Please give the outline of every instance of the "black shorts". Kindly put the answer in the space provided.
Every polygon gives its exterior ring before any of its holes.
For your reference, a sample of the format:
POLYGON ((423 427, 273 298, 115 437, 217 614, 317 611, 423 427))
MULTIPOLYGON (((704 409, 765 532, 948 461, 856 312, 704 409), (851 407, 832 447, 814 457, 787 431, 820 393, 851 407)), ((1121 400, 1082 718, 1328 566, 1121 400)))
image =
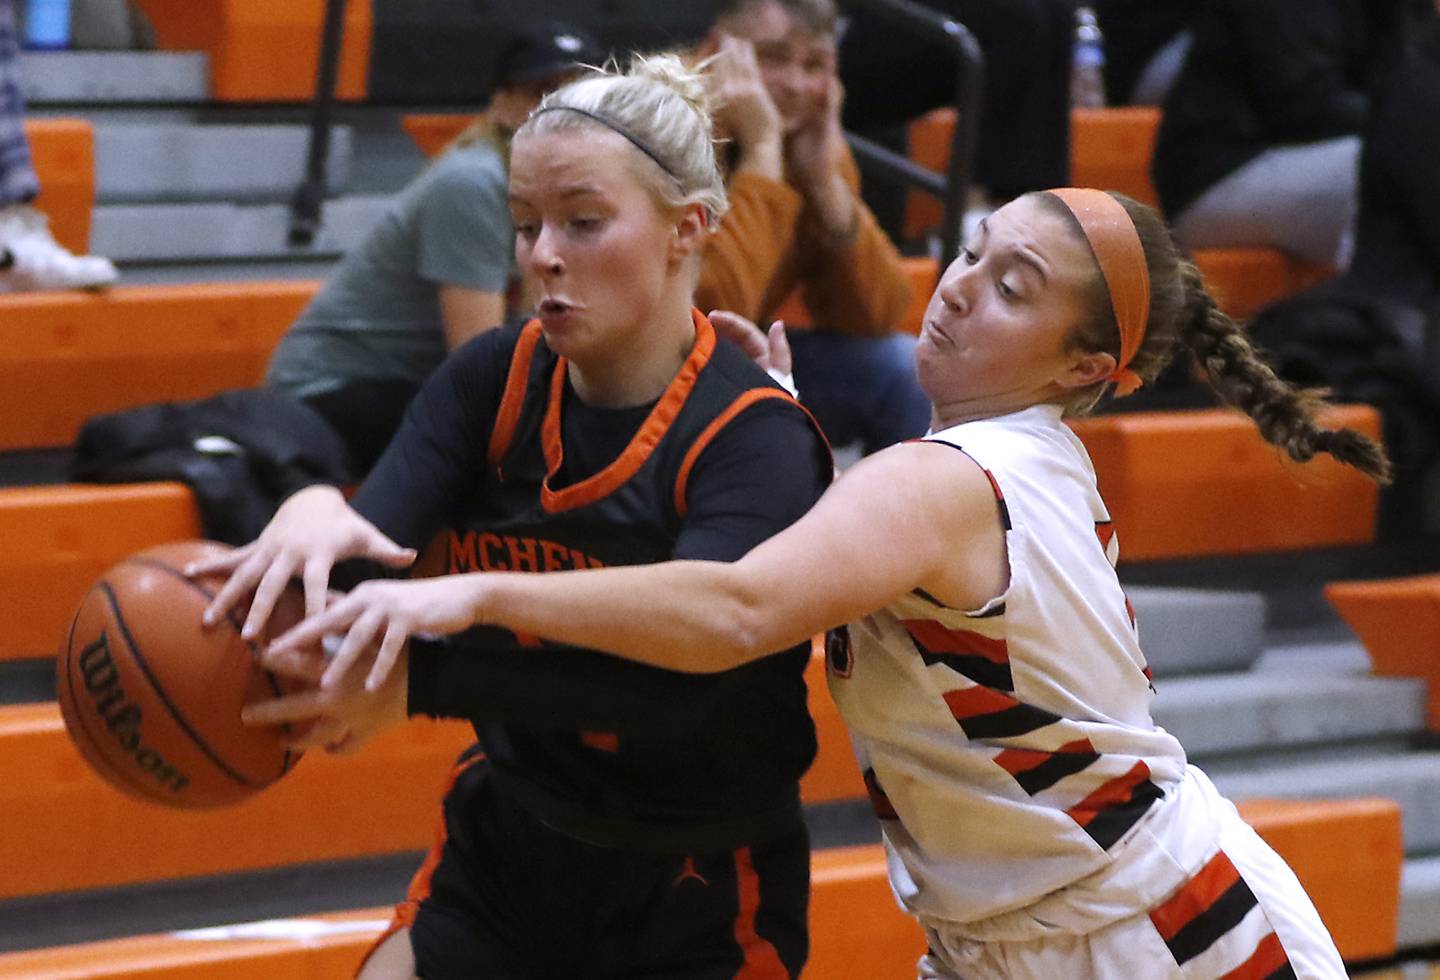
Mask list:
POLYGON ((464 756, 444 803, 444 823, 439 840, 415 878, 398 919, 409 921, 418 974, 426 980, 453 978, 680 978, 702 980, 737 977, 791 980, 799 975, 808 951, 809 840, 802 824, 792 833, 753 846, 705 854, 663 854, 595 846, 558 833, 498 793, 482 756, 474 750, 464 756))

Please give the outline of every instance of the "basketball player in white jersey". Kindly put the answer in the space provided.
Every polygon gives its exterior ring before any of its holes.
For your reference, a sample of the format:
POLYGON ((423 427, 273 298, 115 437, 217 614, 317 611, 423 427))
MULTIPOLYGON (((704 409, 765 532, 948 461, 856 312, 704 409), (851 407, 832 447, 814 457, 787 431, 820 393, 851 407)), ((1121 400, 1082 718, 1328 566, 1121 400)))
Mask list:
MULTIPOLYGON (((1380 480, 1387 476, 1385 454, 1361 434, 1317 427, 1315 397, 1280 382, 1211 299, 1154 211, 1126 198, 1092 190, 1064 189, 1024 196, 991 215, 941 280, 927 311, 916 356, 919 379, 934 404, 931 435, 873 455, 848 471, 805 518, 732 564, 695 562, 545 575, 486 574, 364 586, 271 647, 274 663, 303 666, 302 650, 328 632, 350 629, 373 689, 390 670, 407 668, 402 640, 412 633, 450 633, 477 623, 496 624, 682 671, 717 672, 835 626, 829 644, 829 686, 850 728, 883 831, 895 895, 925 928, 931 949, 918 966, 923 977, 1100 978, 1344 977, 1340 956, 1298 881, 1151 717, 1149 673, 1114 566, 1119 546, 1085 449, 1061 420, 1154 378, 1180 343, 1192 351, 1223 398, 1255 418, 1265 437, 1299 461, 1324 451, 1380 480)), ((365 732, 397 712, 375 703, 350 662, 336 661, 320 694, 267 706, 265 720, 320 712, 365 732)))

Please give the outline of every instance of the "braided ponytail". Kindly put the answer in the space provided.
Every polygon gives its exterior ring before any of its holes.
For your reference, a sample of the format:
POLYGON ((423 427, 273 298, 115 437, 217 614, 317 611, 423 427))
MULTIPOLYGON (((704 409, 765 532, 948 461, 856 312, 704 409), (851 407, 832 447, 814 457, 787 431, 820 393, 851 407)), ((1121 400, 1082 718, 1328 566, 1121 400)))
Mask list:
MULTIPOLYGON (((1390 465, 1384 450, 1367 436, 1350 429, 1329 430, 1317 424, 1316 415, 1325 404, 1320 391, 1298 388, 1278 377, 1253 348, 1240 325, 1216 307, 1196 266, 1182 255, 1165 223, 1153 209, 1121 194, 1110 192, 1125 208, 1134 223, 1144 249, 1151 287, 1151 303, 1145 337, 1129 367, 1148 384, 1157 377, 1181 345, 1189 349, 1223 401, 1252 417, 1264 438, 1301 463, 1323 452, 1382 483, 1389 482, 1390 465)), ((1118 358, 1121 338, 1099 268, 1088 297, 1089 315, 1072 337, 1072 344, 1087 351, 1105 351, 1118 358)), ((1085 414, 1108 392, 1109 384, 1104 382, 1079 390, 1066 408, 1068 414, 1085 414)), ((1068 224, 1075 235, 1085 238, 1078 221, 1056 196, 1040 192, 1041 206, 1068 224)))
POLYGON ((1381 482, 1389 481, 1390 464, 1382 448, 1368 437, 1352 429, 1329 430, 1317 424, 1316 415, 1324 406, 1323 391, 1299 388, 1279 378, 1255 350, 1239 324, 1220 310, 1206 291, 1199 271, 1191 261, 1180 261, 1178 268, 1186 299, 1185 318, 1180 325, 1179 340, 1189 348, 1222 400, 1251 416, 1266 441, 1284 450, 1293 459, 1302 463, 1323 452, 1381 482))

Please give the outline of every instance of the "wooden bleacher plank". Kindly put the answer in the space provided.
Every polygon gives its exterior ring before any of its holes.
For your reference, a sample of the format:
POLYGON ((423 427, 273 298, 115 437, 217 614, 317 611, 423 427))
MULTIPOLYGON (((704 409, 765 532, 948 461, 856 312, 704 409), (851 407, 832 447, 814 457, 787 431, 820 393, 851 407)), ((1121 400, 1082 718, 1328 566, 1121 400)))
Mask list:
POLYGON ((0 836, 0 899, 275 867, 298 862, 344 859, 423 849, 432 843, 440 799, 455 756, 474 739, 467 723, 415 720, 382 733, 352 757, 310 752, 289 776, 239 806, 207 811, 172 809, 138 801, 112 788, 90 769, 70 742, 55 704, 0 706, 0 754, 7 777, 0 785, 0 812, 6 813, 6 833, 0 836))
POLYGON ((52 234, 59 243, 77 255, 89 252, 90 228, 96 189, 93 126, 84 119, 29 119, 22 124, 29 144, 33 165, 42 188, 33 205, 48 217, 52 234))
MULTIPOLYGON (((224 102, 309 102, 313 96, 326 0, 136 0, 155 26, 161 48, 173 50, 200 50, 208 55, 211 73, 211 98, 224 102)), ((340 100, 359 101, 366 97, 373 25, 371 0, 347 0, 336 92, 340 100)))
POLYGON ((1382 676, 1423 678, 1427 683, 1427 721, 1430 732, 1440 732, 1440 660, 1436 651, 1436 638, 1440 636, 1440 573, 1399 579, 1332 583, 1324 588, 1325 597, 1361 640, 1369 654, 1375 674, 1382 676))
POLYGON ((107 486, 57 486, 0 489, 0 537, 6 544, 0 566, 0 661, 51 654, 58 650, 77 604, 96 578, 109 567, 134 552, 159 543, 201 537, 198 513, 190 489, 174 482, 107 486))
MULTIPOLYGON (((1072 426, 1089 450, 1102 492, 1120 538, 1122 561, 1244 554, 1363 544, 1373 541, 1378 505, 1378 487, 1363 475, 1324 456, 1302 465, 1289 462, 1278 449, 1264 443, 1251 421, 1236 411, 1216 410, 1122 414, 1074 420, 1072 426)), ((1352 427, 1377 439, 1380 435, 1379 413, 1366 405, 1333 406, 1322 415, 1323 425, 1352 427)))
POLYGON ((156 402, 197 398, 261 383, 267 359, 286 329, 320 286, 316 280, 123 287, 103 292, 20 293, 0 296, 0 451, 67 445, 89 415, 156 402))

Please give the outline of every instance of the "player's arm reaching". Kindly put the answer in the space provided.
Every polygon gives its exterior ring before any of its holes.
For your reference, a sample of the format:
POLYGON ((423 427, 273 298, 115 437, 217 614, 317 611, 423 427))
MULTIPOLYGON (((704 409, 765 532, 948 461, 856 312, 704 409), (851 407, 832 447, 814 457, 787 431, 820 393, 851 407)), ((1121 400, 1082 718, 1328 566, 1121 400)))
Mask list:
POLYGON ((318 617, 312 617, 272 644, 269 655, 281 664, 329 633, 347 632, 346 645, 330 665, 323 682, 333 688, 357 682, 346 675, 356 663, 369 668, 369 686, 378 691, 401 656, 406 637, 418 633, 447 633, 481 622, 539 635, 556 642, 582 645, 646 664, 691 673, 725 671, 806 640, 811 635, 876 610, 917 587, 958 608, 975 608, 1005 589, 1008 577, 1003 540, 993 493, 983 472, 966 456, 944 445, 912 443, 895 446, 856 465, 798 522, 733 563, 680 561, 637 567, 540 575, 481 573, 425 581, 368 583, 318 617))

